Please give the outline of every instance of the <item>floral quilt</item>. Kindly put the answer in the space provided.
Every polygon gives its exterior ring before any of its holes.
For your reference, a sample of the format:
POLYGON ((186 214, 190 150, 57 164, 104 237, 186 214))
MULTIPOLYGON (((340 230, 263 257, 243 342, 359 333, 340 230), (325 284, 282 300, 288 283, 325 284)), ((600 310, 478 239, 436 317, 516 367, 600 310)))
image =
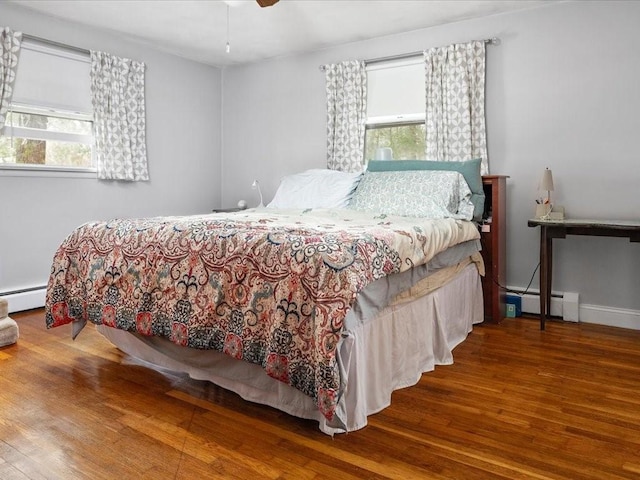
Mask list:
POLYGON ((89 223, 78 228, 65 239, 54 256, 46 297, 46 327, 88 321, 145 335, 164 337, 179 345, 199 349, 214 349, 236 358, 261 365, 268 375, 292 386, 313 398, 324 416, 331 421, 341 392, 336 352, 345 316, 359 291, 378 278, 422 264, 449 246, 478 237, 477 227, 469 222, 451 219, 425 219, 383 216, 347 210, 306 210, 288 211, 262 209, 230 214, 119 220, 89 223))

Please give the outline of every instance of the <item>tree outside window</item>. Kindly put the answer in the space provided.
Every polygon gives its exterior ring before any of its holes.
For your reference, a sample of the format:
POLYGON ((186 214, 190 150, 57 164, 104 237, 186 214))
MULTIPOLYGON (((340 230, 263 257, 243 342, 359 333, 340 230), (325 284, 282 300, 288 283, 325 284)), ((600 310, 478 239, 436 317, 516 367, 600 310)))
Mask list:
POLYGON ((366 161, 375 159, 375 153, 378 148, 387 147, 391 148, 393 156, 393 160, 413 160, 425 158, 425 123, 412 123, 414 124, 378 125, 368 126, 365 135, 365 157, 366 161))

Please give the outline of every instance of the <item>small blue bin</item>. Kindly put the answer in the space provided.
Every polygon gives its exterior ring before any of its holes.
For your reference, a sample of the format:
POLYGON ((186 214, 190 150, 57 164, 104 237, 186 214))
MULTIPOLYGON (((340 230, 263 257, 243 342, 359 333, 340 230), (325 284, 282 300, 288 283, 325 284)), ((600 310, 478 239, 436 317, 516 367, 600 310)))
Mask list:
POLYGON ((522 313, 521 310, 522 300, 520 296, 516 295, 506 295, 506 311, 507 309, 506 316, 509 317, 520 317, 522 313))

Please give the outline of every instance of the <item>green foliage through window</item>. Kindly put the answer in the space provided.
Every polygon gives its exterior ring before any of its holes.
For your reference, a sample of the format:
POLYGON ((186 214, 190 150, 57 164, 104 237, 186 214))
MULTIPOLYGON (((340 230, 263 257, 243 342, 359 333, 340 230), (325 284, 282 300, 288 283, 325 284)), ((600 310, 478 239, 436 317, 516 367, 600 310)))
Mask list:
POLYGON ((392 150, 394 160, 412 160, 425 158, 425 123, 412 123, 414 124, 376 125, 368 126, 365 135, 365 161, 374 160, 377 148, 390 147, 392 150))

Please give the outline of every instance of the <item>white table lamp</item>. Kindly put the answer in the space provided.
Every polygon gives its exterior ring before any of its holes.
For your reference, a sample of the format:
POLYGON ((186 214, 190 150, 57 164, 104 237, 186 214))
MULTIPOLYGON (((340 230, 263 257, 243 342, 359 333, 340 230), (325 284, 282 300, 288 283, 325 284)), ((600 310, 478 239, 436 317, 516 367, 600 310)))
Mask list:
POLYGON ((564 220, 564 207, 553 205, 551 199, 551 192, 554 191, 554 185, 552 172, 548 167, 544 170, 539 189, 547 192, 546 199, 540 198, 537 200, 536 213, 536 218, 547 220, 564 220))
POLYGON ((551 205, 551 197, 550 192, 554 191, 554 186, 552 172, 549 168, 546 168, 543 173, 543 176, 541 181, 540 190, 547 191, 547 199, 546 203, 551 205))
POLYGON ((262 208, 264 207, 262 194, 261 192, 260 185, 258 181, 259 180, 254 180, 252 184, 252 189, 257 189, 259 194, 260 199, 260 203, 258 206, 258 208, 262 208))

